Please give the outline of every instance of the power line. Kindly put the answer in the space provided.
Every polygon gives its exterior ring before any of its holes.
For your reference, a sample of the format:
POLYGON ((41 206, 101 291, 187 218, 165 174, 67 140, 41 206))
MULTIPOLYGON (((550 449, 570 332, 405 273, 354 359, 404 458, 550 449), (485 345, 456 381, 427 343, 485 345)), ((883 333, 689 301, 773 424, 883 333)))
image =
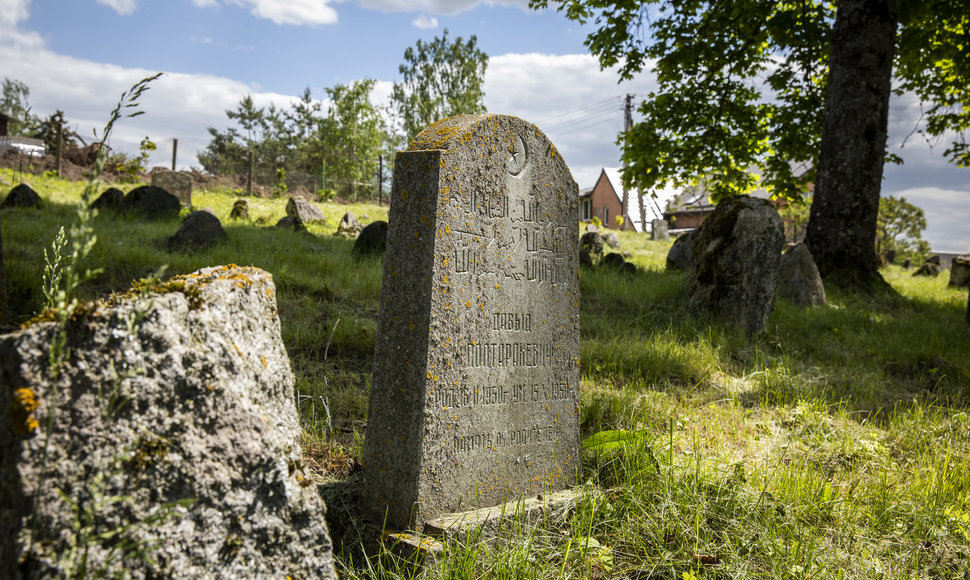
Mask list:
POLYGON ((589 105, 573 110, 569 111, 544 119, 536 124, 551 125, 558 124, 562 119, 577 115, 591 109, 601 108, 605 105, 611 105, 616 102, 619 101, 620 97, 610 97, 589 105))
POLYGON ((614 97, 571 111, 556 116, 541 122, 537 123, 545 132, 556 131, 578 125, 586 122, 590 119, 614 114, 617 110, 622 110, 619 97, 614 97))

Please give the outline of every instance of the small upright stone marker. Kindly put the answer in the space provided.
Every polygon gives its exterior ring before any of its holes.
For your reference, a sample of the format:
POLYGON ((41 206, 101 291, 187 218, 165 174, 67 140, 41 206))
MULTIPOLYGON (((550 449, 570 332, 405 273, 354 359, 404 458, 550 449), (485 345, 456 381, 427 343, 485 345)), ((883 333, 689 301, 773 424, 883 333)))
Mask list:
POLYGON ((172 171, 153 172, 151 185, 165 190, 178 198, 181 204, 191 208, 192 178, 188 173, 172 171))
POLYGON ((396 158, 370 406, 364 452, 364 486, 360 503, 371 519, 394 528, 422 528, 425 522, 441 514, 489 506, 566 487, 575 483, 579 461, 579 370, 578 189, 561 155, 536 126, 511 116, 455 116, 427 128, 396 158))

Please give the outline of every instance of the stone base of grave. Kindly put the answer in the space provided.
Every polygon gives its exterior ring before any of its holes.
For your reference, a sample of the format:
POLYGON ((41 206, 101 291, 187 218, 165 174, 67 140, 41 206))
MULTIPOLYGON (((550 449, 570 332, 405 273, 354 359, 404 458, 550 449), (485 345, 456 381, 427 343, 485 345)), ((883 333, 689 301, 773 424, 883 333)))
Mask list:
POLYGON ((432 570, 445 551, 445 542, 452 541, 466 545, 483 543, 495 544, 505 539, 513 542, 518 537, 516 529, 533 527, 542 519, 564 521, 572 511, 579 496, 578 490, 567 490, 546 494, 540 497, 523 498, 496 506, 443 515, 425 523, 423 533, 384 529, 365 520, 357 507, 358 484, 352 481, 342 481, 318 486, 319 493, 325 499, 327 507, 327 519, 334 545, 334 553, 352 557, 353 562, 362 562, 365 555, 374 556, 384 549, 426 571, 432 570))

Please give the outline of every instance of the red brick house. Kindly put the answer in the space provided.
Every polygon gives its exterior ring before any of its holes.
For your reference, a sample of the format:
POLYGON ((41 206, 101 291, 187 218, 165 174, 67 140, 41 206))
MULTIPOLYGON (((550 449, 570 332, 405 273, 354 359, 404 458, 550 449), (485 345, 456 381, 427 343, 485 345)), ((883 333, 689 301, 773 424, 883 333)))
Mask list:
MULTIPOLYGON (((618 229, 615 217, 621 214, 623 186, 619 168, 603 168, 593 187, 587 188, 580 192, 580 219, 589 223, 594 217, 599 219, 605 228, 618 229)), ((628 212, 624 217, 622 229, 640 232, 649 231, 652 219, 662 219, 662 208, 666 203, 666 199, 673 197, 674 190, 664 190, 644 197, 644 216, 640 216, 640 206, 636 191, 630 191, 628 195, 628 212)))
MULTIPOLYGON (((698 228, 703 223, 707 216, 713 212, 716 206, 709 201, 709 193, 705 186, 701 185, 685 188, 672 202, 667 210, 663 212, 663 219, 668 222, 671 233, 677 233, 686 232, 698 228)), ((786 200, 770 198, 770 194, 762 187, 751 192, 751 196, 769 200, 772 205, 780 211, 787 204, 786 200)), ((797 176, 800 168, 802 174, 808 167, 804 165, 793 166, 797 176)), ((750 171, 760 176, 760 171, 753 169, 750 171)), ((786 230, 791 226, 786 222, 786 230)), ((810 184, 809 191, 813 189, 810 184)))

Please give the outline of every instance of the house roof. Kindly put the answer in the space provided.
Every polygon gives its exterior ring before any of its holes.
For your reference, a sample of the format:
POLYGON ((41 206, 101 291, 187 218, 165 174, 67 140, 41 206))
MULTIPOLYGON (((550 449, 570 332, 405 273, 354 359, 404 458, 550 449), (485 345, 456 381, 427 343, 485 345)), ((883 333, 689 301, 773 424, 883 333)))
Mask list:
MULTIPOLYGON (((679 213, 702 211, 713 211, 715 205, 709 202, 710 193, 705 182, 703 181, 698 185, 684 189, 677 211, 679 213)), ((801 176, 811 168, 810 163, 790 161, 789 164, 795 176, 801 176)), ((771 195, 765 188, 760 187, 748 193, 752 197, 770 199, 771 195)), ((760 180, 762 176, 762 172, 760 168, 753 166, 748 169, 748 172, 754 175, 760 180)))
MULTIPOLYGON (((629 197, 627 215, 636 232, 648 231, 650 222, 655 219, 663 219, 663 212, 668 200, 673 199, 680 191, 671 187, 664 188, 652 190, 644 193, 644 216, 640 215, 640 205, 638 201, 636 191, 631 191, 629 197)), ((617 196, 618 200, 622 202, 623 184, 621 174, 621 168, 603 168, 601 175, 605 175, 617 196)))

